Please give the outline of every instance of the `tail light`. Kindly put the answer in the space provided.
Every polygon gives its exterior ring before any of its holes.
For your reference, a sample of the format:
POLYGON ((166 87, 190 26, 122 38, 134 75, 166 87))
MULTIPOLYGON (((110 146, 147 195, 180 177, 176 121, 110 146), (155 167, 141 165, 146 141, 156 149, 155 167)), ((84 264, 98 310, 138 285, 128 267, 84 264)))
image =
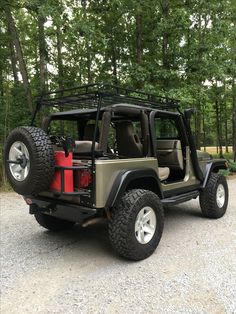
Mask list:
POLYGON ((32 205, 33 201, 29 198, 23 197, 27 205, 32 205))
POLYGON ((86 170, 80 170, 79 173, 79 188, 86 188, 91 184, 92 180, 92 176, 90 171, 86 170))

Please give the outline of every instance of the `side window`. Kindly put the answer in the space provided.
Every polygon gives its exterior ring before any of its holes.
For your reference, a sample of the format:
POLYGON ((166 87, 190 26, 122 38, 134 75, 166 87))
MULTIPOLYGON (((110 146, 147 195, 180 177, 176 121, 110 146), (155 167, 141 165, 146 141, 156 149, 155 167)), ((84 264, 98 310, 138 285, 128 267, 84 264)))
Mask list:
POLYGON ((174 139, 179 138, 179 132, 177 127, 176 122, 174 119, 164 118, 158 117, 160 118, 156 118, 154 122, 155 124, 155 129, 156 139, 174 139))

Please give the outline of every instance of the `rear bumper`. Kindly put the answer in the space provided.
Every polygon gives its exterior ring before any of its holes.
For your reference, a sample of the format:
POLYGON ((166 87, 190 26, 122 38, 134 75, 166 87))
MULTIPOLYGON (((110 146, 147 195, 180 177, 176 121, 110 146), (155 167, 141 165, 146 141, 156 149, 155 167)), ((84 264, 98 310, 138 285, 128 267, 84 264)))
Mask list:
POLYGON ((90 208, 74 204, 70 204, 55 200, 43 198, 31 198, 32 203, 30 206, 30 214, 34 214, 38 212, 41 212, 58 218, 76 222, 81 223, 87 219, 95 215, 96 214, 98 210, 95 208, 90 208))

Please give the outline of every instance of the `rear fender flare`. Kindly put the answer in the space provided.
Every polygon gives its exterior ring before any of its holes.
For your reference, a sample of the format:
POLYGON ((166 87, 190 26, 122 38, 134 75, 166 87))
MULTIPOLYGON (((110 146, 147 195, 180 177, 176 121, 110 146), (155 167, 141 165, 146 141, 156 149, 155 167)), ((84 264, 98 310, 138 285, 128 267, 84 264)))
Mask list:
POLYGON ((119 174, 116 178, 114 182, 107 201, 106 206, 107 208, 116 206, 125 192, 129 187, 129 186, 132 188, 132 184, 136 185, 133 188, 140 188, 145 189, 144 185, 143 184, 139 187, 138 182, 145 180, 150 182, 151 190, 155 193, 161 198, 163 198, 163 194, 161 186, 161 183, 158 177, 156 172, 152 169, 150 168, 147 168, 143 169, 139 169, 125 170, 120 173, 119 174))

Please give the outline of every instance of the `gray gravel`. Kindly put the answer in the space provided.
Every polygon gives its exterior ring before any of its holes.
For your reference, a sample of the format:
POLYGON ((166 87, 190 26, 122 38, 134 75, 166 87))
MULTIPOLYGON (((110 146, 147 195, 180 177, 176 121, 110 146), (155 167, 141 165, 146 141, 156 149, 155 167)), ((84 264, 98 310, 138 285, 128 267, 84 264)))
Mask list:
POLYGON ((21 197, 13 193, 0 193, 1 221, 1 314, 8 313, 164 313, 236 313, 236 179, 229 180, 230 194, 230 202, 227 214, 220 220, 210 220, 201 217, 197 200, 186 203, 166 210, 165 230, 159 247, 151 257, 141 262, 128 262, 115 256, 110 248, 107 235, 107 226, 102 224, 83 229, 76 227, 72 230, 58 234, 54 234, 46 231, 35 222, 32 216, 27 213, 28 209, 21 197))

